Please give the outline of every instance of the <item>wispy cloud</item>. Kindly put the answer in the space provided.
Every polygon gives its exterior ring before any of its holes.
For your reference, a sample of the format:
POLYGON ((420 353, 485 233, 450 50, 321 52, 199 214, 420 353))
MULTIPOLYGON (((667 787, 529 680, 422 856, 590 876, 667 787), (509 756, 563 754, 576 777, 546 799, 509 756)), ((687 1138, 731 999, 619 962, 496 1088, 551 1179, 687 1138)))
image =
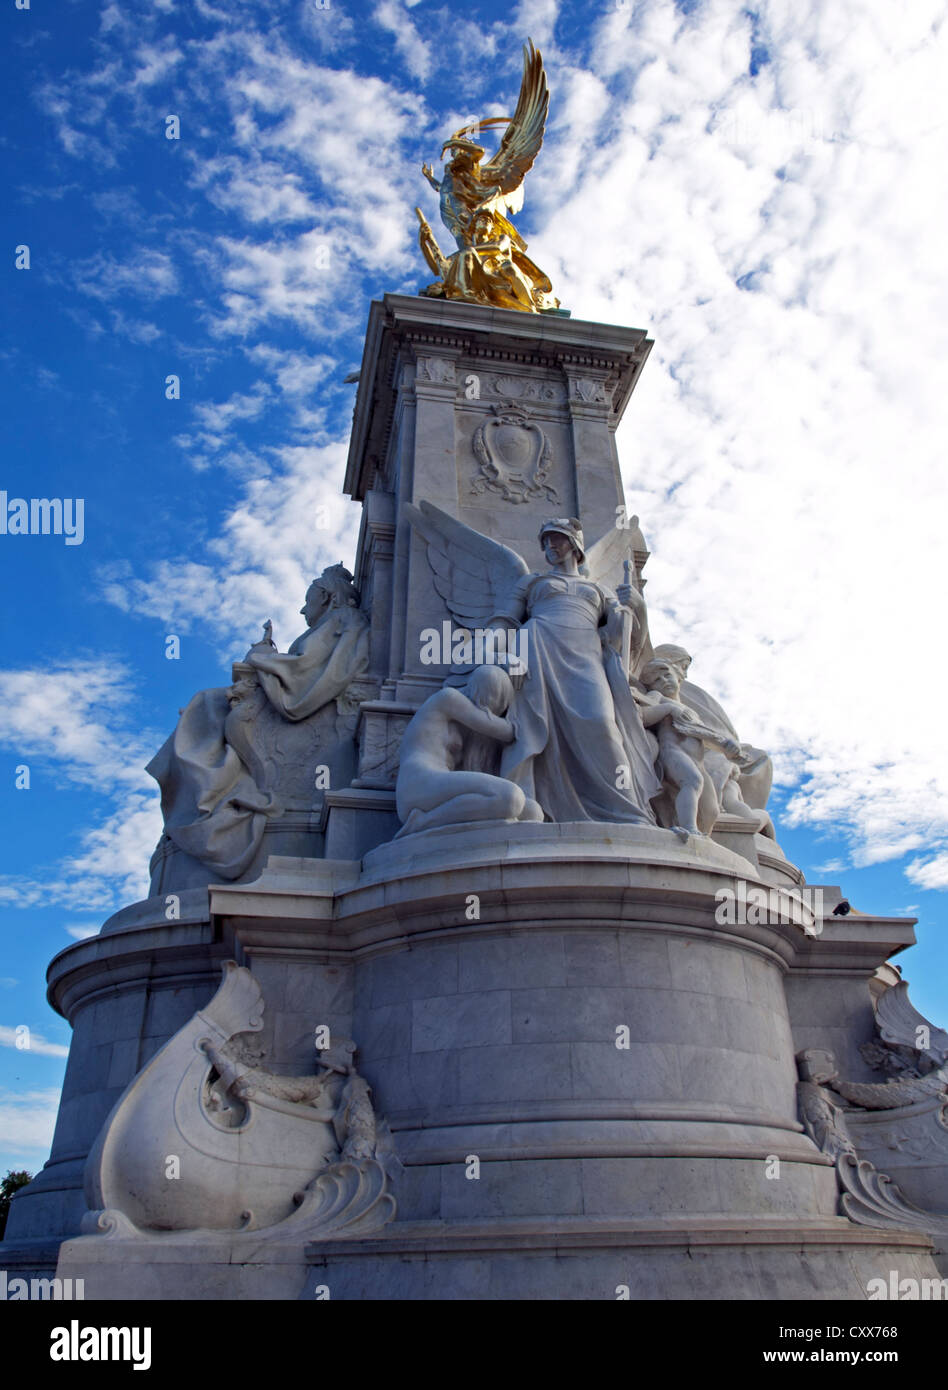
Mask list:
POLYGON ((141 754, 148 748, 147 736, 128 730, 128 711, 133 692, 131 676, 125 664, 112 660, 74 659, 53 663, 41 668, 26 667, 0 672, 0 743, 21 757, 54 760, 70 780, 108 790, 118 785, 141 786, 146 781, 140 767, 141 754))
POLYGON ((102 300, 110 300, 129 295, 139 298, 152 300, 177 293, 179 286, 177 273, 169 255, 162 251, 142 249, 133 259, 122 261, 109 253, 102 252, 74 264, 73 271, 76 288, 86 294, 102 300))
POLYGON ((79 940, 89 939, 99 934, 100 926, 96 925, 72 924, 74 925, 68 925, 64 928, 73 938, 79 940))
POLYGON ((927 889, 948 889, 948 851, 944 851, 927 860, 913 859, 906 868, 906 874, 910 881, 920 887, 927 889))
MULTIPOLYGON (((0 903, 22 907, 53 903, 91 910, 116 906, 116 895, 140 898, 147 885, 147 861, 162 829, 157 794, 143 768, 161 739, 134 728, 133 686, 127 669, 120 662, 74 660, 37 669, 26 668, 0 673, 0 743, 35 771, 43 766, 68 783, 97 790, 111 799, 114 809, 80 836, 80 852, 60 860, 55 869, 41 876, 0 877, 0 903)), ((16 794, 29 798, 29 789, 16 794)))
POLYGON ((66 1057, 69 1050, 67 1046, 51 1042, 36 1031, 31 1029, 22 1033, 18 1028, 0 1024, 0 1047, 15 1048, 27 1055, 66 1057))
POLYGON ((51 1146, 61 1092, 55 1087, 21 1093, 0 1089, 0 1132, 3 1136, 5 1148, 9 1151, 22 1151, 33 1167, 35 1159, 48 1153, 51 1146))
POLYGON ((432 64, 431 46, 419 34, 405 7, 396 0, 384 0, 375 7, 373 16, 376 22, 393 37, 396 51, 404 61, 410 73, 422 82, 427 78, 432 64))
POLYGON ((300 629, 299 609, 311 578, 327 565, 352 555, 358 523, 357 509, 338 490, 345 454, 341 444, 324 447, 288 446, 280 450, 273 476, 247 480, 238 498, 224 516, 221 536, 208 545, 210 563, 199 563, 180 558, 159 562, 147 578, 135 573, 130 566, 112 572, 104 587, 104 596, 124 610, 161 619, 173 631, 190 631, 196 623, 234 644, 233 656, 241 656, 259 635, 259 624, 272 617, 279 645, 284 649, 300 629))

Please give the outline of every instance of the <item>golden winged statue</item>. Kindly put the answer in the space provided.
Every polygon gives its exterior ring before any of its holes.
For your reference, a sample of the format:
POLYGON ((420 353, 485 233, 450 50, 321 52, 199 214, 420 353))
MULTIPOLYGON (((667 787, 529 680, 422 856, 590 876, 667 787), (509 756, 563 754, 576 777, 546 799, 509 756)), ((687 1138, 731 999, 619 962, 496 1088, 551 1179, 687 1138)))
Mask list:
POLYGON ((532 166, 542 143, 550 95, 541 56, 529 40, 524 47, 524 67, 518 103, 513 117, 491 117, 457 130, 444 144, 440 153, 453 152, 440 182, 427 164, 421 170, 439 196, 442 221, 456 240, 457 252, 445 257, 420 209, 415 210, 421 224, 419 242, 427 263, 439 278, 422 292, 428 295, 532 312, 558 311, 560 302, 553 297, 551 281, 526 254, 526 243, 507 217, 523 207, 523 179, 532 166), (482 165, 487 150, 469 137, 494 126, 506 126, 498 151, 482 165))

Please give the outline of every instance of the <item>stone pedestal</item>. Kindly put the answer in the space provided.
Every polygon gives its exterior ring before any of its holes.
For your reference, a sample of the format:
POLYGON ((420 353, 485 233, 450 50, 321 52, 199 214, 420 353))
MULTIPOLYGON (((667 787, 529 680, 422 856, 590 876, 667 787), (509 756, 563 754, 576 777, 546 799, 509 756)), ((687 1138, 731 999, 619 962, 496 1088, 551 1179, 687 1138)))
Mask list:
POLYGON ((325 1022, 359 1040, 360 1068, 391 1128, 403 1171, 396 1182, 397 1220, 375 1237, 270 1250, 265 1239, 253 1260, 177 1235, 162 1237, 155 1260, 133 1243, 86 1237, 64 1247, 59 1274, 86 1278, 91 1295, 148 1297, 311 1296, 316 1285, 328 1285, 331 1298, 590 1298, 642 1297, 865 1298, 867 1280, 896 1268, 915 1277, 934 1277, 929 1238, 921 1233, 870 1231, 838 1215, 835 1168, 805 1134, 797 1116, 795 1049, 786 983, 798 965, 810 973, 821 957, 865 972, 892 949, 892 930, 867 921, 849 942, 791 924, 720 927, 715 918, 716 890, 746 876, 748 861, 706 839, 682 843, 672 833, 652 828, 502 824, 435 831, 405 838, 354 861, 274 860, 256 883, 211 888, 213 931, 251 965, 267 997, 274 1054, 290 1068, 303 1062, 313 1026, 325 1022), (280 1266, 269 1283, 261 1273, 271 1259, 280 1266))

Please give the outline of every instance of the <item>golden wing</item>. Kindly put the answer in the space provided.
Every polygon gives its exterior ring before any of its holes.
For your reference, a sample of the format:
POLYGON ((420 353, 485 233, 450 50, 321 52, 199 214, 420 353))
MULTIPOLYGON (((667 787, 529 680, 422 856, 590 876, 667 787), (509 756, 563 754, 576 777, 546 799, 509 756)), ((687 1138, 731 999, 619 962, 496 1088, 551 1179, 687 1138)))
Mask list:
POLYGON ((541 55, 530 40, 524 45, 524 70, 517 107, 496 153, 479 171, 480 180, 490 186, 499 186, 502 194, 488 204, 499 212, 502 206, 511 212, 518 212, 523 202, 523 178, 532 166, 542 143, 549 102, 549 92, 541 55))

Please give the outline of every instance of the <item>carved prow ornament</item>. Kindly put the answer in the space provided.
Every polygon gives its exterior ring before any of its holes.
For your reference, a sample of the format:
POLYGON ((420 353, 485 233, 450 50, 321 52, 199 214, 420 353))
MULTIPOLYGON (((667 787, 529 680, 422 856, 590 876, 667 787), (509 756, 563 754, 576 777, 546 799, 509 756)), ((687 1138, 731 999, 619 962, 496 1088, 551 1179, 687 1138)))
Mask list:
POLYGON ((388 1175, 398 1168, 385 1125, 373 1114, 368 1087, 352 1066, 353 1043, 337 1039, 320 1056, 320 1074, 291 1078, 267 1071, 237 1038, 262 1029, 264 1005, 260 987, 249 970, 228 960, 219 992, 163 1047, 121 1095, 86 1161, 85 1188, 90 1211, 83 1222, 83 1234, 160 1238, 166 1232, 200 1233, 202 1237, 255 1232, 254 1239, 305 1241, 369 1234, 395 1217, 395 1201, 388 1189, 388 1175))

